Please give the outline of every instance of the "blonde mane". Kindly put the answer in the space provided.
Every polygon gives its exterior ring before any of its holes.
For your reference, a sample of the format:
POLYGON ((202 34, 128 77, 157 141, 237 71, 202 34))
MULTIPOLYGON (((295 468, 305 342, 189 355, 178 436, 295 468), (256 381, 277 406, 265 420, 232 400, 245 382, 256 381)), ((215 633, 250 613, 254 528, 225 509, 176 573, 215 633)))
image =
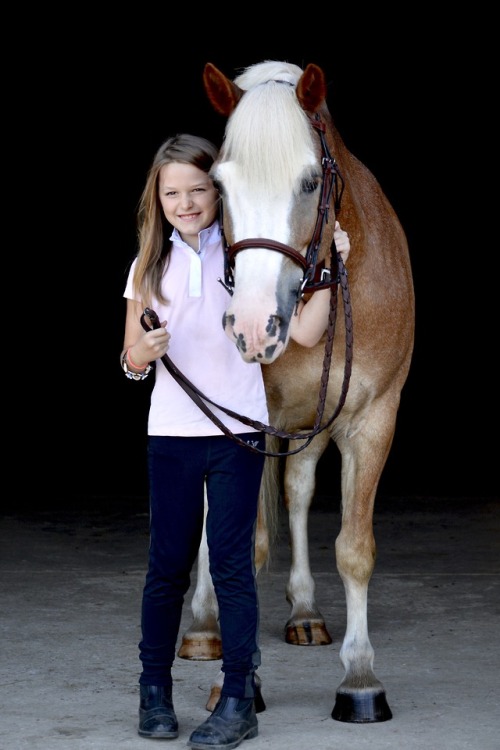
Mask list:
POLYGON ((223 161, 230 160, 244 173, 247 184, 256 186, 265 193, 278 193, 285 187, 295 186, 305 164, 311 164, 315 159, 314 145, 309 122, 295 95, 295 85, 302 72, 299 67, 291 64, 268 61, 248 68, 235 79, 235 83, 246 91, 228 122, 221 154, 223 161))

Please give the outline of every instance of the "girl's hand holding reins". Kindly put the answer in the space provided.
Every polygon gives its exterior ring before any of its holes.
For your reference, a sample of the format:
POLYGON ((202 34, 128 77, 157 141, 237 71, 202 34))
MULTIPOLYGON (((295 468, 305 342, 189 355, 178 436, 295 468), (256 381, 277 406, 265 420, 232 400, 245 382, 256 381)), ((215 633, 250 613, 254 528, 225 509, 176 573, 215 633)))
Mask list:
POLYGON ((350 242, 348 234, 345 230, 341 229, 340 225, 338 221, 336 221, 335 226, 334 236, 337 253, 340 253, 343 263, 345 264, 349 255, 350 249, 350 242))
MULTIPOLYGON (((350 250, 350 242, 348 233, 340 227, 339 221, 335 221, 334 237, 336 250, 339 255, 340 253, 343 263, 345 264, 348 258, 350 250)), ((325 258, 325 268, 331 268, 331 258, 329 253, 325 258)))
POLYGON ((129 359, 140 367, 163 356, 167 352, 171 335, 166 329, 167 321, 162 321, 159 328, 152 329, 143 333, 133 346, 129 350, 129 359))

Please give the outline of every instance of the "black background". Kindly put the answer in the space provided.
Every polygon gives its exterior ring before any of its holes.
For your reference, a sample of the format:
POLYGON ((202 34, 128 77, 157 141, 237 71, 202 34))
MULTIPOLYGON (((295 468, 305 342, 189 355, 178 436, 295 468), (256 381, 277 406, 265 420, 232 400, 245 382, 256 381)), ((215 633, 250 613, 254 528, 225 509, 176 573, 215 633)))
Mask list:
MULTIPOLYGON (((492 320, 484 304, 483 286, 489 274, 479 269, 481 246, 473 225, 478 213, 471 208, 476 173, 469 147, 475 131, 486 137, 471 80, 470 58, 464 50, 465 26, 460 32, 408 11, 405 20, 373 10, 370 16, 353 6, 350 12, 314 10, 270 22, 263 10, 253 7, 237 21, 215 9, 203 17, 191 6, 173 15, 165 11, 96 18, 59 19, 62 31, 41 34, 34 49, 30 40, 23 41, 32 61, 21 90, 30 115, 23 123, 22 191, 28 190, 30 208, 21 220, 22 258, 35 270, 31 304, 37 340, 23 370, 27 420, 21 427, 19 441, 29 439, 32 450, 22 452, 29 481, 36 480, 36 492, 28 492, 24 501, 39 505, 50 499, 146 498, 146 426, 150 384, 126 381, 119 366, 125 315, 123 293, 128 265, 136 252, 135 211, 152 156, 165 137, 184 130, 221 142, 225 123, 211 108, 202 87, 203 65, 210 60, 232 78, 245 66, 267 59, 287 60, 303 67, 311 61, 324 67, 329 85, 328 105, 347 147, 372 170, 398 214, 408 237, 416 292, 417 326, 413 365, 403 394, 393 447, 380 484, 380 495, 440 497, 497 496, 495 348, 491 349, 492 320), (35 418, 35 440, 30 440, 33 414, 35 418)), ((334 445, 321 460, 318 472, 318 493, 338 496, 338 456, 334 445)))

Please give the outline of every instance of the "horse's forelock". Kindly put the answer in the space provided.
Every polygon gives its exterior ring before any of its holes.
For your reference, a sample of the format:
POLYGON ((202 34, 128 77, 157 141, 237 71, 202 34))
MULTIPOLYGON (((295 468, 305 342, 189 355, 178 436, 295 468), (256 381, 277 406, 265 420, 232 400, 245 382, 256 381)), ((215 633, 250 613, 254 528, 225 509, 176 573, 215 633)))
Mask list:
POLYGON ((293 187, 304 166, 313 159, 313 147, 311 129, 306 115, 300 106, 292 88, 280 83, 270 82, 263 85, 258 85, 245 93, 228 121, 222 152, 222 158, 234 161, 249 184, 262 187, 268 193, 281 192, 283 188, 293 187))
POLYGON ((265 61, 248 67, 238 76, 234 79, 234 83, 244 90, 248 90, 262 83, 272 80, 277 80, 286 81, 295 85, 304 71, 301 68, 291 63, 275 61, 265 61))

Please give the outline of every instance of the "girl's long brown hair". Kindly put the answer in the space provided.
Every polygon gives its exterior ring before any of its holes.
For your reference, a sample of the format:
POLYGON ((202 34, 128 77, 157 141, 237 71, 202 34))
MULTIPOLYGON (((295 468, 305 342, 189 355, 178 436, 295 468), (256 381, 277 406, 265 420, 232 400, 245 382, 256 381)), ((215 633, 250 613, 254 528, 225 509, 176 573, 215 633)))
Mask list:
POLYGON ((187 134, 177 134, 164 142, 159 148, 155 155, 147 176, 147 180, 138 205, 137 218, 138 249, 137 260, 133 280, 135 290, 139 293, 143 304, 151 306, 153 297, 164 303, 168 302, 161 293, 161 281, 167 266, 171 245, 169 238, 173 228, 166 219, 158 195, 158 183, 160 170, 165 165, 176 162, 190 164, 207 173, 216 159, 218 151, 215 145, 203 137, 187 134))

